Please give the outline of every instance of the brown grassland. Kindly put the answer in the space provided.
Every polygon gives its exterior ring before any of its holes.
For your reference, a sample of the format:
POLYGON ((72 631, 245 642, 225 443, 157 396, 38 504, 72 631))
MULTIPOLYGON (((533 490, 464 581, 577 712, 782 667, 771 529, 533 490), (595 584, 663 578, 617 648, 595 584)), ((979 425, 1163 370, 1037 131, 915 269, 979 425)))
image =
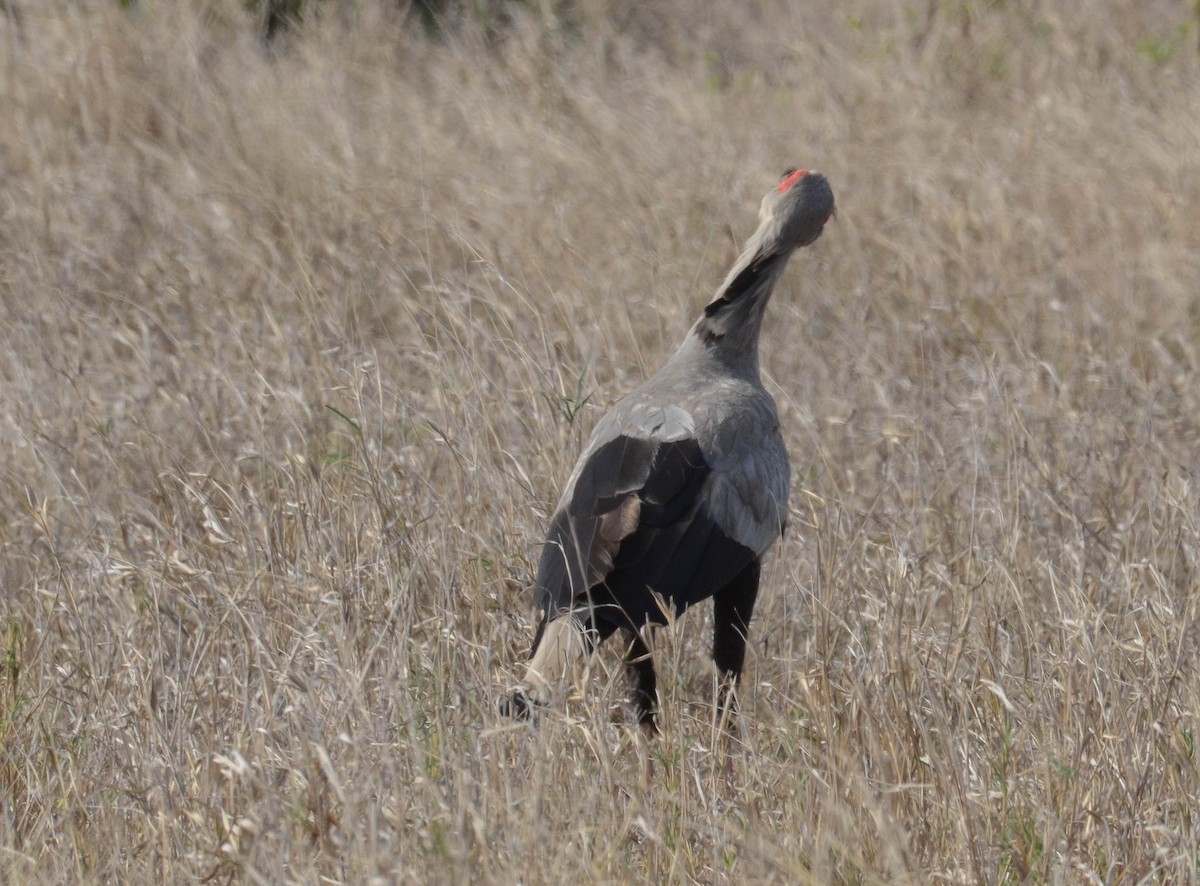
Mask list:
POLYGON ((268 49, 242 0, 0 0, 0 882, 863 883, 1200 882, 1200 11, 1192 2, 965 0, 828 4, 606 0, 476 4, 437 34, 393 0, 331 0, 268 49), (713 732, 708 606, 657 633, 665 734, 647 745, 628 726, 618 653, 606 647, 573 697, 534 725, 501 721, 495 700, 517 677, 533 631, 531 575, 549 511, 595 418, 671 353, 753 227, 759 198, 789 164, 819 169, 832 181, 840 211, 819 242, 795 257, 770 307, 762 353, 793 461, 791 528, 766 567, 743 691, 739 743, 723 758, 713 732))

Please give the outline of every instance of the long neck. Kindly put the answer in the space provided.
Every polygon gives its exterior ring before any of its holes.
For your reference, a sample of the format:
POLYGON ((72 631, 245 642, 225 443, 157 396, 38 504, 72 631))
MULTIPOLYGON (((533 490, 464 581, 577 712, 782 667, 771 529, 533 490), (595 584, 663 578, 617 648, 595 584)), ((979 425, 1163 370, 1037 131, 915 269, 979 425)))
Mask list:
POLYGON ((680 355, 703 353, 709 358, 717 360, 734 371, 755 378, 759 376, 759 359, 758 344, 765 309, 777 281, 784 269, 790 254, 764 253, 760 245, 752 238, 703 314, 694 325, 680 350, 680 355))

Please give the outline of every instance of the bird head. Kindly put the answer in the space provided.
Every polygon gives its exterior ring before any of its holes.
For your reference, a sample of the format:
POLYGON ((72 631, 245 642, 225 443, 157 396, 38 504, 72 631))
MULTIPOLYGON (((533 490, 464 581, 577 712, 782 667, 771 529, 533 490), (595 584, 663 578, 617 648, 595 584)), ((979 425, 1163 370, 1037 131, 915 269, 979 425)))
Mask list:
MULTIPOLYGON (((756 304, 767 297, 791 255, 797 248, 811 244, 819 237, 826 223, 836 212, 832 190, 826 178, 818 172, 789 169, 776 187, 766 194, 760 206, 760 224, 756 231, 746 243, 740 256, 713 300, 705 309, 705 315, 711 318, 739 302, 749 293, 756 304)), ((709 340, 714 340, 723 334, 709 323, 703 332, 709 340)))
POLYGON ((764 196, 760 208, 760 248, 769 253, 786 255, 796 248, 809 245, 819 237, 825 225, 836 213, 833 194, 827 179, 821 173, 800 169, 788 169, 778 185, 764 196))

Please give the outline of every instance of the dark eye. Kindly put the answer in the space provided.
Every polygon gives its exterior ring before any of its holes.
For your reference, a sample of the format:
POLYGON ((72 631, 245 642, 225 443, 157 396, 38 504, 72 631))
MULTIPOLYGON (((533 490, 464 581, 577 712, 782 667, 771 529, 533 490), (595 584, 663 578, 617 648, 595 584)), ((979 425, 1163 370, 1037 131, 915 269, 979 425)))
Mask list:
POLYGON ((781 176, 780 179, 782 181, 786 179, 797 171, 795 167, 788 167, 781 176))

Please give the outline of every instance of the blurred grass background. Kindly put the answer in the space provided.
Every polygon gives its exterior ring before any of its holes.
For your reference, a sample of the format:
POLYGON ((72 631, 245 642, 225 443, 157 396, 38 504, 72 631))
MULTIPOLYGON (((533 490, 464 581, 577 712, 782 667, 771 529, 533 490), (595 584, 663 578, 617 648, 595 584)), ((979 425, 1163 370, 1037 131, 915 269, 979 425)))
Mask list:
POLYGON ((1195 3, 1004 0, 798 4, 781 0, 507 2, 2 0, 0 33, 0 881, 71 882, 1196 882, 1200 877, 1197 756, 1200 554, 1200 10, 1195 3), (516 676, 532 635, 531 572, 548 515, 584 438, 604 408, 669 356, 751 230, 760 196, 789 165, 821 169, 833 182, 840 215, 792 265, 773 301, 762 351, 793 461, 792 528, 765 571, 744 692, 743 744, 724 765, 714 754, 706 606, 659 636, 665 737, 648 748, 612 710, 624 696, 616 653, 607 649, 578 698, 534 728, 499 720, 494 699, 516 676))

